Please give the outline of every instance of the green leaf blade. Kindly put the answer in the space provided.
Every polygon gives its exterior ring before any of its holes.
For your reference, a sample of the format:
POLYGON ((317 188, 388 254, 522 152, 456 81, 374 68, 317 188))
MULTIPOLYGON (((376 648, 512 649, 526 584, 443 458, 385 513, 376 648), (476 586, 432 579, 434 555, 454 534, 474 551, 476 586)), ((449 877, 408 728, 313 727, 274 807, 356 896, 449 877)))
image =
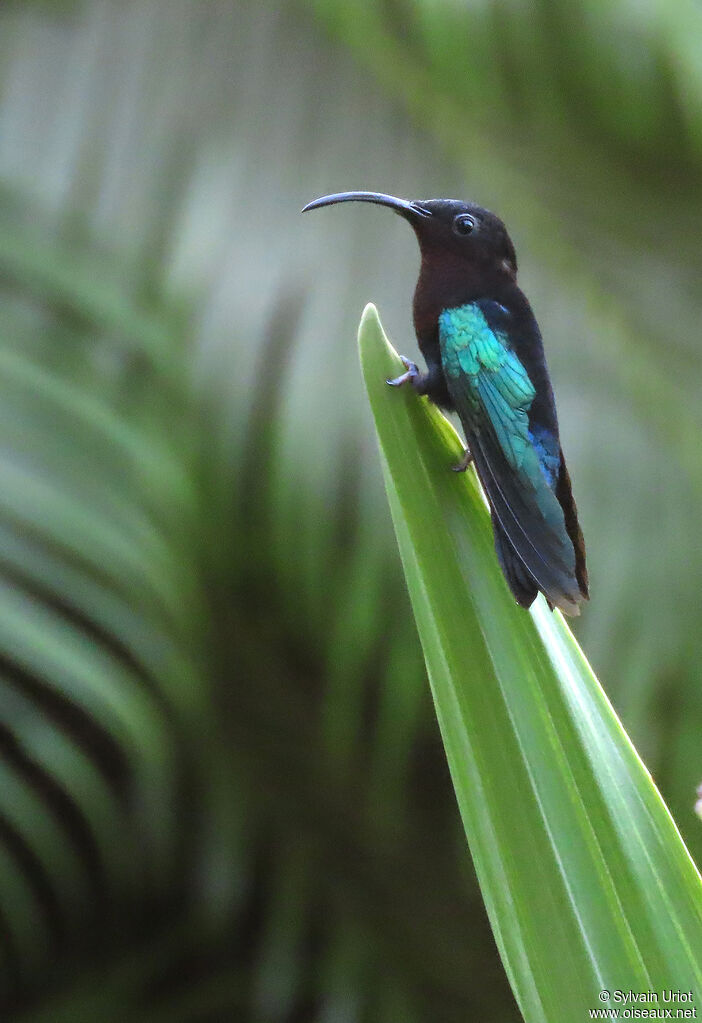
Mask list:
POLYGON ((383 381, 398 372, 399 360, 383 333, 373 306, 364 312, 359 335, 362 368, 378 433, 390 505, 453 781, 480 884, 503 961, 525 1020, 552 1023, 588 1018, 588 1010, 599 1006, 599 990, 694 990, 702 1006, 702 883, 669 813, 560 614, 551 614, 540 596, 529 614, 516 606, 502 578, 494 552, 489 517, 473 471, 458 476, 448 470, 461 458, 460 440, 444 417, 409 388, 393 392, 383 381))

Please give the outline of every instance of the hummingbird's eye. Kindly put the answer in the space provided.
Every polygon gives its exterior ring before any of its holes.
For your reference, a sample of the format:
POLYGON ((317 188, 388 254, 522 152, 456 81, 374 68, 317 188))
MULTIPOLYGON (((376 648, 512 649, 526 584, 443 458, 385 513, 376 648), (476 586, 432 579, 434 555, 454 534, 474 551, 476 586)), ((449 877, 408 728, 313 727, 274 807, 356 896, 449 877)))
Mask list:
POLYGON ((462 236, 466 236, 472 233, 476 226, 476 221, 470 214, 461 214, 456 216, 453 223, 453 232, 462 236))

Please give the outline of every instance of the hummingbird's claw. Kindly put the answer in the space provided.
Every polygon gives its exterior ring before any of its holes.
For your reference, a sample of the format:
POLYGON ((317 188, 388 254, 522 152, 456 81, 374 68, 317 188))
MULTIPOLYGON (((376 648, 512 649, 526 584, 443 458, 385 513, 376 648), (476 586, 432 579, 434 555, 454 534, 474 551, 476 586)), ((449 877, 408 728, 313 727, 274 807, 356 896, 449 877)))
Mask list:
POLYGON ((465 472, 469 466, 473 461, 473 457, 469 448, 466 448, 461 462, 451 467, 454 472, 465 472))
POLYGON ((391 386, 401 386, 408 381, 411 381, 419 375, 419 371, 417 366, 415 363, 403 356, 399 356, 407 370, 407 372, 393 379, 386 380, 386 383, 391 386))

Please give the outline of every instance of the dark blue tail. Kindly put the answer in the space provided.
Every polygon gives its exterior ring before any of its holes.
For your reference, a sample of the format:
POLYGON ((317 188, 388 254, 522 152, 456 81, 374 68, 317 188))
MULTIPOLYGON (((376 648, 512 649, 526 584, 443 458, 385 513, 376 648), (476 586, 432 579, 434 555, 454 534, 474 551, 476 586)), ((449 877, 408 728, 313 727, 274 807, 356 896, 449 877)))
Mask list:
POLYGON ((492 513, 492 522, 496 552, 503 572, 517 603, 524 608, 529 608, 540 591, 536 582, 517 553, 495 514, 492 513))

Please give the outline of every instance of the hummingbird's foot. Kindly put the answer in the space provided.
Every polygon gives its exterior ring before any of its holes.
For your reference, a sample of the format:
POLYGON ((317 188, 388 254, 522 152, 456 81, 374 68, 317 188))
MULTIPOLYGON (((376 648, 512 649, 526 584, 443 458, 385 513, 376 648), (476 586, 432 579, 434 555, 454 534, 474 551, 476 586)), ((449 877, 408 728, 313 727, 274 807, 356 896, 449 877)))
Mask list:
POLYGON ((403 356, 399 356, 407 370, 407 372, 393 379, 388 379, 386 382, 388 385, 398 387, 409 381, 416 379, 419 375, 419 371, 416 364, 403 356))
POLYGON ((467 446, 462 459, 461 462, 456 465, 452 466, 453 472, 465 472, 469 466, 473 461, 473 457, 470 450, 467 446))

